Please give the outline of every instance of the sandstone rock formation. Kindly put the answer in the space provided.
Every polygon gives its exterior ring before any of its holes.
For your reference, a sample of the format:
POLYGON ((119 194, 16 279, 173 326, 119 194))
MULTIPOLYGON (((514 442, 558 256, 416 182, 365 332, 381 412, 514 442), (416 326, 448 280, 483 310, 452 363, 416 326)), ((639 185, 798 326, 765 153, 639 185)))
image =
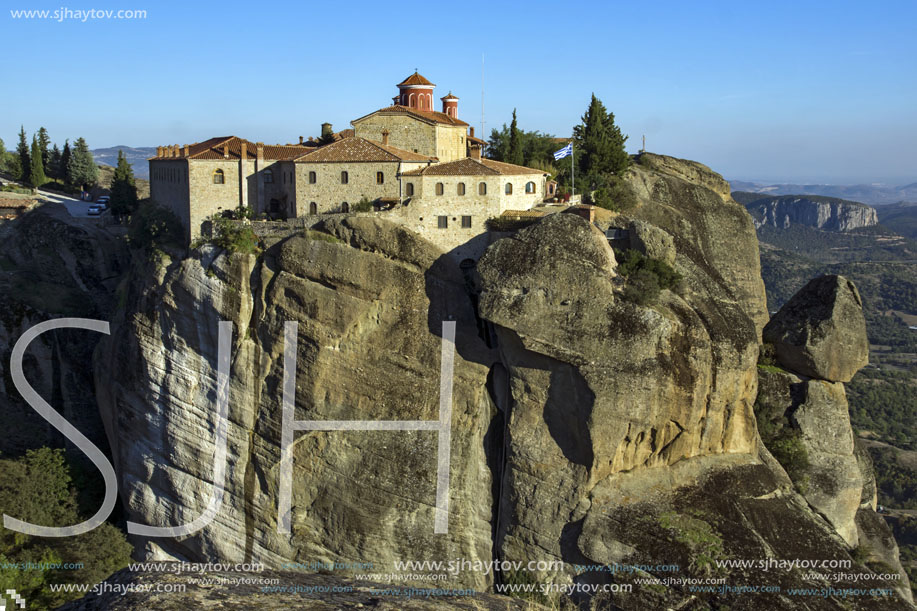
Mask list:
POLYGON ((857 371, 868 363, 869 346, 860 296, 854 284, 842 276, 830 275, 813 279, 785 304, 764 329, 763 340, 774 345, 778 361, 786 368, 803 375, 838 382, 848 382, 857 371))
MULTIPOLYGON (((488 393, 488 348, 478 336, 474 311, 458 269, 440 260, 441 254, 430 244, 397 225, 374 219, 349 219, 283 241, 259 259, 206 252, 200 257, 171 262, 151 286, 136 281, 131 298, 137 306, 126 312, 96 356, 100 404, 113 444, 123 501, 131 519, 146 525, 167 526, 190 522, 202 512, 212 488, 214 454, 216 331, 220 319, 234 322, 230 393, 229 461, 224 505, 211 525, 190 537, 156 539, 145 543, 148 557, 251 559, 267 562, 303 558, 326 561, 372 561, 377 569, 392 568, 393 559, 491 559, 492 483, 487 453, 494 408, 488 393), (436 432, 316 431, 295 434, 291 537, 277 532, 284 322, 299 321, 296 420, 438 420, 439 413, 441 322, 457 322, 452 429, 449 535, 433 535, 437 471, 436 432)), ((459 575, 454 583, 484 589, 492 578, 470 570, 459 575)))
MULTIPOLYGON (((622 579, 607 572, 578 573, 573 564, 678 562, 688 576, 706 575, 714 558, 847 558, 848 550, 832 524, 849 531, 847 516, 825 519, 795 492, 786 473, 760 443, 752 405, 758 395, 759 338, 767 317, 753 223, 720 176, 699 164, 645 153, 626 179, 637 195, 637 208, 627 211, 643 248, 672 263, 683 281, 645 306, 629 301, 605 236, 577 215, 556 214, 491 245, 475 270, 461 271, 431 244, 383 218, 349 217, 274 242, 260 257, 233 255, 208 247, 188 257, 137 265, 109 338, 96 351, 96 385, 129 519, 158 527, 186 523, 200 515, 212 490, 218 320, 232 321, 234 328, 230 386, 229 459, 223 507, 209 527, 183 538, 134 538, 145 558, 234 561, 372 561, 376 572, 391 570, 396 560, 563 560, 567 567, 527 576, 542 583, 605 583, 622 579), (438 412, 442 321, 456 322, 449 533, 433 535, 438 440, 434 432, 316 431, 295 433, 291 536, 276 532, 285 321, 299 322, 296 380, 297 420, 436 420, 438 412), (701 553, 692 545, 698 533, 713 546, 701 553)), ((686 608, 699 596, 675 585, 662 591, 638 587, 632 595, 594 601, 623 608, 686 608)), ((831 385, 809 380, 830 390, 803 409, 799 435, 827 430, 847 439, 833 415, 831 385)), ((807 586, 804 574, 727 571, 741 583, 807 586)), ((494 573, 458 571, 447 585, 486 589, 494 584, 494 573)), ((760 608, 797 609, 799 600, 773 595, 760 608)), ((900 600, 864 601, 862 608, 905 608, 900 600)), ((811 609, 838 609, 838 601, 809 598, 811 609)), ((734 597, 704 594, 703 604, 732 604, 734 597)), ((843 476, 861 468, 851 451, 843 476)), ((854 498, 842 477, 839 496, 854 498)))
POLYGON ((787 196, 763 197, 745 205, 755 219, 756 226, 768 225, 785 229, 797 224, 829 231, 848 231, 859 228, 877 225, 879 221, 876 209, 861 203, 834 198, 814 196, 786 195, 787 196))
POLYGON ((669 265, 675 265, 676 254, 673 237, 663 230, 643 221, 632 221, 629 226, 629 237, 631 247, 649 257, 663 261, 669 265))
MULTIPOLYGON (((26 331, 38 323, 54 318, 77 317, 108 320, 118 298, 117 288, 130 259, 122 241, 107 231, 73 219, 61 204, 43 204, 18 219, 0 223, 0 385, 0 405, 6 432, 0 438, 0 453, 11 455, 43 445, 59 445, 64 438, 22 400, 14 387, 9 365, 12 348, 26 331)), ((92 352, 101 335, 87 331, 62 329, 45 333, 30 344, 23 363, 27 380, 41 396, 51 400, 57 410, 101 448, 108 446, 94 397, 92 381, 92 352)))

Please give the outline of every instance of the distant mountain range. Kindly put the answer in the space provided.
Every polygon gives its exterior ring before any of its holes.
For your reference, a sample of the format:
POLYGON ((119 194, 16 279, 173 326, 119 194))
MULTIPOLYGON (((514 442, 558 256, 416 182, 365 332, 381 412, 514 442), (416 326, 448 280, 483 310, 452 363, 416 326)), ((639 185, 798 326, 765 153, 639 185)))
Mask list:
POLYGON ((773 196, 780 195, 818 195, 855 201, 871 205, 883 205, 892 204, 904 201, 917 202, 917 183, 895 187, 880 184, 840 185, 812 184, 770 184, 742 181, 730 181, 731 190, 756 193, 773 196))
POLYGON ((132 165, 135 177, 145 179, 149 179, 149 169, 147 159, 156 155, 157 150, 156 147, 141 147, 115 146, 107 148, 92 149, 91 152, 97 164, 112 166, 113 167, 117 165, 118 154, 119 150, 123 151, 128 162, 132 165))

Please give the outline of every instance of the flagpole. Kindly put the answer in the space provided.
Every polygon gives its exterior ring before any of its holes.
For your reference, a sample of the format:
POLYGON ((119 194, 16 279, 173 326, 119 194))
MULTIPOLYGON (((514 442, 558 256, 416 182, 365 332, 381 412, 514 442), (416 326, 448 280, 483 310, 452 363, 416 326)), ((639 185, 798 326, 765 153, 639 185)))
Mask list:
POLYGON ((574 156, 575 158, 573 144, 571 141, 571 169, 572 185, 572 189, 571 200, 575 200, 575 173, 574 156))

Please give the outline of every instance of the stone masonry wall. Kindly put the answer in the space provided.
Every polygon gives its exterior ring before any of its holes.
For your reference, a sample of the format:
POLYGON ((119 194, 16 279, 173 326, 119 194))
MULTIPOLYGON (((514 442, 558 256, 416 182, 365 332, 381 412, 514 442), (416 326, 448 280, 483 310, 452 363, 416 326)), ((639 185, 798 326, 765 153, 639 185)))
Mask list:
POLYGON ((431 156, 437 156, 436 135, 436 127, 406 115, 381 116, 377 115, 354 123, 355 136, 364 138, 378 142, 382 142, 382 132, 387 130, 389 134, 388 145, 405 150, 431 156))

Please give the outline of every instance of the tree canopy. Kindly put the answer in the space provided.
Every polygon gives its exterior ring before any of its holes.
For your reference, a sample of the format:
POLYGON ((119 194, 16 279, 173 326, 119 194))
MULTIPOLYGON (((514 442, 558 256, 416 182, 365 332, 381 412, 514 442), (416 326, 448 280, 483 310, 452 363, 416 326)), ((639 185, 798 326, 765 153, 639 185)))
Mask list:
POLYGON ((119 150, 117 163, 111 183, 110 192, 110 200, 112 215, 121 216, 132 214, 137 205, 137 191, 134 176, 131 165, 126 160, 123 151, 119 150))
POLYGON ((92 155, 85 140, 81 137, 75 142, 68 165, 68 177, 71 184, 78 187, 84 187, 93 185, 97 183, 99 172, 92 155))
POLYGON ((33 135, 31 150, 31 163, 29 181, 33 188, 39 188, 44 185, 47 181, 42 162, 41 146, 37 135, 33 135))
POLYGON ((31 175, 31 170, 30 149, 28 143, 24 126, 21 126, 17 148, 17 152, 19 159, 19 166, 20 172, 18 178, 23 182, 29 182, 31 175))

